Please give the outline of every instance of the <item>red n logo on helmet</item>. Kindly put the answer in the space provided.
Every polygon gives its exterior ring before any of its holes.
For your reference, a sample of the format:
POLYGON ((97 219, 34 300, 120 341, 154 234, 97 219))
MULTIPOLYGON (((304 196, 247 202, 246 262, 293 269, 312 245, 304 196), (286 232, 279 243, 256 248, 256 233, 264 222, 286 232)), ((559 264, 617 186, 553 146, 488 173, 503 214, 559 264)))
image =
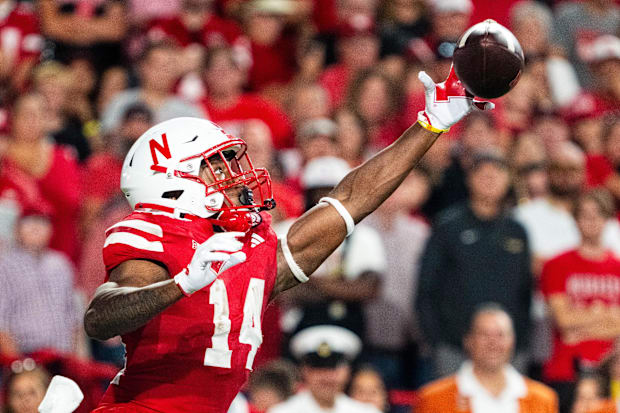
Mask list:
POLYGON ((167 138, 165 132, 162 136, 162 145, 154 139, 150 140, 149 143, 150 150, 152 157, 154 166, 158 164, 157 156, 156 152, 161 153, 166 159, 170 159, 171 155, 167 138))

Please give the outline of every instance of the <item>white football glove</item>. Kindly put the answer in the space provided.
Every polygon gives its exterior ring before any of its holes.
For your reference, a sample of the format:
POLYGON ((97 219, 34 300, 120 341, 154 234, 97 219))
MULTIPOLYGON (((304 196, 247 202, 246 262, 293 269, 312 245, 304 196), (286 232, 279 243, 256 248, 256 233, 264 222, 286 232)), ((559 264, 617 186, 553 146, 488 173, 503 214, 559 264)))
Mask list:
POLYGON ((188 266, 174 277, 175 282, 184 294, 188 296, 212 283, 220 273, 246 260, 246 254, 239 250, 244 246, 237 238, 246 235, 242 232, 224 232, 215 234, 206 241, 198 246, 188 266))
POLYGON ((39 413, 71 413, 79 406, 84 397, 82 392, 77 384, 72 380, 63 376, 56 375, 52 378, 45 395, 38 408, 39 413))
POLYGON ((435 84, 428 74, 423 71, 419 72, 418 77, 423 84, 425 89, 425 110, 418 113, 418 122, 426 129, 436 133, 447 132, 451 126, 455 124, 468 114, 475 108, 481 110, 490 110, 494 108, 494 104, 490 102, 477 100, 467 92, 457 77, 452 66, 448 77, 443 83, 435 84))

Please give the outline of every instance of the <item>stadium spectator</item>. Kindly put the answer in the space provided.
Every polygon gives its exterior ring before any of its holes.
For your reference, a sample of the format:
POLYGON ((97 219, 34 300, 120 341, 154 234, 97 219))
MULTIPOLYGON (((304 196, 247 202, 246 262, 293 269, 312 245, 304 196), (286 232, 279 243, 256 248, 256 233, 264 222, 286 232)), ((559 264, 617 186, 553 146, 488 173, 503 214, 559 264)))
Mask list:
MULTIPOLYGON (((603 143, 606 157, 610 162, 616 173, 620 173, 620 117, 612 117, 606 125, 603 134, 603 143)), ((613 186, 607 185, 607 187, 617 200, 615 201, 620 201, 620 190, 614 179, 613 186)))
POLYGON ((558 413, 557 397, 552 390, 540 383, 521 375, 510 363, 515 344, 515 333, 510 316, 496 304, 484 304, 474 314, 463 344, 470 358, 462 363, 457 373, 440 379, 428 385, 421 390, 415 413, 453 413, 467 411, 478 413, 509 411, 524 413, 558 413))
POLYGON ((243 93, 243 86, 246 80, 247 73, 236 59, 231 48, 212 48, 207 55, 204 77, 207 85, 207 96, 201 103, 206 116, 234 136, 239 136, 245 122, 255 119, 260 120, 268 126, 271 132, 273 140, 273 146, 278 149, 291 147, 293 135, 291 124, 287 116, 279 107, 256 94, 243 93))
POLYGON ((214 9, 213 0, 181 0, 178 12, 157 18, 150 22, 147 31, 148 40, 156 43, 167 39, 172 41, 178 46, 182 48, 198 45, 207 48, 227 46, 238 48, 240 52, 247 54, 247 41, 244 37, 240 28, 236 22, 220 17, 214 9))
MULTIPOLYGON (((547 167, 549 182, 549 196, 545 198, 540 198, 518 206, 515 210, 515 217, 526 229, 534 261, 534 274, 539 274, 544 262, 552 257, 575 247, 579 244, 579 233, 574 219, 571 212, 574 206, 574 202, 581 193, 585 177, 585 157, 582 151, 572 142, 561 142, 552 146, 547 167)), ((603 236, 604 244, 616 251, 619 245, 615 242, 613 224, 611 220, 606 226, 603 236)))
MULTIPOLYGON (((423 170, 415 170, 385 202, 378 210, 366 219, 365 223, 377 231, 385 246, 387 261, 387 268, 382 277, 378 296, 366 305, 367 335, 364 340, 366 344, 366 360, 381 372, 389 388, 405 388, 409 385, 405 363, 407 359, 415 358, 420 354, 413 354, 411 343, 415 342, 420 353, 423 346, 416 314, 412 310, 417 289, 419 267, 424 246, 430 234, 430 228, 427 222, 419 216, 412 216, 410 212, 418 210, 428 196, 430 189, 429 178, 423 170)), ((422 380, 425 373, 420 363, 416 376, 422 380)))
POLYGON ((49 249, 48 244, 53 231, 49 218, 34 212, 22 216, 17 224, 15 245, 2 252, 0 259, 0 281, 3 287, 0 292, 0 354, 10 357, 19 357, 38 350, 47 349, 84 356, 86 354, 84 334, 81 321, 82 308, 78 308, 74 294, 74 269, 65 256, 49 249))
POLYGON ((436 375, 443 376, 454 373, 466 357, 461 346, 471 318, 477 305, 494 299, 505 307, 514 320, 516 335, 516 345, 515 366, 521 371, 525 370, 528 360, 528 347, 529 315, 532 290, 531 264, 527 238, 523 227, 505 213, 504 202, 509 189, 510 179, 505 159, 496 152, 487 151, 474 155, 467 177, 470 194, 468 200, 442 212, 433 225, 432 232, 423 254, 419 276, 416 308, 424 337, 433 346, 436 375))
POLYGON ((278 404, 268 410, 268 413, 297 413, 301 411, 311 413, 329 411, 336 413, 378 413, 379 411, 370 405, 353 400, 344 394, 345 387, 350 377, 350 363, 360 352, 362 343, 359 337, 345 328, 328 325, 318 325, 301 331, 291 340, 291 351, 300 362, 301 366, 302 385, 306 388, 283 403, 278 404))
POLYGON ((274 89, 280 88, 291 80, 295 73, 296 64, 295 59, 298 34, 298 27, 292 23, 292 16, 299 12, 298 3, 292 0, 251 0, 244 3, 243 18, 244 30, 250 42, 251 64, 248 74, 248 85, 251 91, 264 92, 269 88, 274 89))
POLYGON ((287 103, 287 113, 295 129, 298 130, 305 123, 310 120, 321 118, 329 117, 331 110, 327 93, 319 84, 312 83, 310 84, 304 84, 292 90, 290 99, 287 103))
POLYGON ((426 13, 426 5, 424 1, 416 0, 390 0, 383 3, 384 12, 380 27, 381 45, 381 51, 382 55, 387 56, 393 55, 402 57, 410 53, 410 48, 415 48, 416 43, 428 33, 429 27, 429 22, 426 13))
POLYGON ((612 348, 614 340, 620 336, 620 325, 618 321, 617 310, 620 300, 620 261, 602 244, 602 235, 606 222, 614 214, 614 204, 609 194, 599 189, 582 195, 576 202, 574 214, 581 238, 581 242, 577 249, 571 250, 551 259, 544 265, 541 276, 541 289, 547 300, 554 326, 554 343, 551 357, 544 367, 544 377, 558 392, 563 411, 568 411, 576 377, 575 366, 596 365, 612 348))
POLYGON ((47 116, 48 130, 51 136, 57 144, 69 146, 76 151, 80 161, 84 161, 90 154, 90 146, 83 133, 83 125, 81 119, 69 113, 68 105, 72 83, 71 78, 71 73, 68 68, 58 62, 48 61, 36 67, 33 71, 33 91, 38 93, 45 98, 47 105, 47 116))
POLYGON ((37 184, 36 180, 26 173, 22 171, 12 162, 6 160, 2 154, 0 156, 0 249, 11 243, 14 237, 16 219, 25 211, 37 210, 49 212, 51 207, 44 199, 37 184))
POLYGON ((550 9, 545 5, 535 1, 527 0, 516 3, 510 10, 510 28, 513 33, 521 45, 528 62, 532 59, 547 57, 546 56, 549 51, 551 32, 553 28, 553 15, 550 9))
POLYGON ((516 203, 520 204, 543 197, 547 196, 548 192, 548 178, 546 168, 546 154, 541 141, 537 135, 530 133, 523 133, 518 136, 511 149, 510 156, 510 163, 514 175, 513 182, 516 203))
POLYGON ((329 156, 333 157, 339 155, 340 149, 338 145, 337 136, 339 132, 337 124, 328 118, 316 118, 305 122, 296 130, 296 140, 295 148, 291 150, 282 152, 280 157, 285 175, 289 181, 290 185, 300 190, 302 189, 301 183, 299 182, 303 168, 309 161, 321 157, 329 156))
POLYGON ((454 149, 450 155, 449 165, 443 167, 443 171, 434 171, 438 176, 434 177, 434 183, 431 194, 423 209, 424 214, 432 219, 443 210, 467 199, 469 194, 466 178, 466 171, 471 167, 473 158, 476 153, 500 146, 499 145, 499 136, 494 128, 495 124, 493 118, 483 113, 474 113, 465 120, 460 140, 454 145, 454 149))
POLYGON ((616 34, 620 25, 620 11, 617 4, 610 1, 588 0, 581 2, 564 2, 556 8, 555 13, 553 41, 562 48, 577 72, 580 81, 584 87, 589 88, 593 87, 593 77, 582 57, 584 51, 597 36, 604 34, 616 34))
POLYGON ((44 40, 40 34, 38 17, 32 5, 28 3, 11 0, 0 0, 0 36, 3 40, 0 44, 0 92, 3 85, 9 86, 17 92, 23 92, 29 77, 31 69, 38 61, 43 46, 44 40))
POLYGON ((359 15, 347 20, 340 26, 336 43, 338 54, 338 63, 328 66, 321 75, 319 81, 321 85, 328 93, 331 107, 335 109, 340 107, 345 102, 347 90, 349 90, 351 83, 361 71, 372 68, 379 60, 380 43, 377 37, 375 23, 371 18, 365 15, 359 15))
POLYGON ((42 34, 53 43, 53 57, 57 60, 67 63, 76 55, 86 54, 96 69, 97 73, 101 73, 109 67, 120 64, 123 58, 122 51, 122 42, 128 31, 128 24, 125 3, 119 0, 100 0, 86 1, 70 0, 66 1, 50 0, 43 0, 37 3, 42 34))
POLYGON ((379 372, 370 366, 363 366, 355 370, 352 376, 347 393, 351 398, 360 402, 372 405, 381 412, 385 412, 389 411, 388 393, 384 382, 379 372))
POLYGON ((48 118, 49 110, 45 100, 40 94, 23 94, 15 103, 12 118, 12 127, 6 161, 11 163, 17 168, 34 179, 43 198, 51 207, 50 213, 54 230, 50 244, 50 247, 64 253, 76 263, 80 249, 78 237, 78 214, 80 206, 80 187, 78 163, 71 150, 55 143, 48 138, 49 129, 48 118))
POLYGON ((117 129, 121 122, 123 115, 130 105, 140 102, 144 103, 154 114, 154 119, 156 123, 169 119, 182 116, 203 117, 202 111, 198 108, 175 97, 171 93, 174 83, 180 74, 175 60, 178 56, 178 49, 168 43, 159 43, 148 46, 139 62, 140 87, 121 92, 111 99, 101 115, 101 130, 103 134, 117 129))
MULTIPOLYGON (((8 378, 6 382, 6 398, 7 404, 2 413, 38 413, 38 407, 44 397, 45 393, 50 381, 49 373, 41 367, 33 366, 30 370, 23 367, 19 370, 12 373, 8 378)), ((30 367, 29 363, 23 363, 30 367)))
POLYGON ((129 77, 126 69, 119 67, 111 67, 104 72, 101 77, 95 104, 96 113, 102 114, 107 106, 113 99, 118 94, 124 91, 129 86, 129 77))
POLYGON ((395 137, 400 135, 407 127, 402 121, 400 93, 394 81, 382 73, 371 70, 362 70, 355 76, 349 88, 347 105, 359 118, 368 137, 368 148, 373 152, 377 152, 392 143, 395 137))
POLYGON ((339 109, 334 116, 338 132, 336 136, 340 153, 340 157, 347 161, 351 167, 355 167, 361 164, 368 156, 368 132, 363 126, 360 117, 352 111, 348 109, 339 109))
POLYGON ((275 360, 257 369, 250 377, 248 387, 248 396, 253 413, 264 413, 276 404, 284 402, 291 397, 295 393, 299 380, 296 366, 289 362, 284 360, 275 360))

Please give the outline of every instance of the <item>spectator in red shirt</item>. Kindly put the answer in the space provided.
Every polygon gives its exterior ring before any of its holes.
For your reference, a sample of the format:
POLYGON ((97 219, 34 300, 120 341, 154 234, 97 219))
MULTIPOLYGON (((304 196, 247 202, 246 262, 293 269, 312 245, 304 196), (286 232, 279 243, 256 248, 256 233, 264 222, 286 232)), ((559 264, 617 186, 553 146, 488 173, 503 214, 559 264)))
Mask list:
POLYGON ((376 35, 374 22, 367 16, 359 15, 352 18, 341 26, 339 30, 339 36, 336 44, 339 57, 338 63, 327 67, 321 75, 319 80, 324 89, 328 92, 332 108, 339 108, 345 101, 347 91, 351 83, 362 70, 371 68, 377 63, 379 56, 380 42, 376 35))
POLYGON ((19 91, 24 88, 30 71, 38 60, 43 44, 43 39, 40 35, 38 17, 30 4, 13 0, 0 0, 0 46, 0 83, 8 82, 19 91))
POLYGON ((348 94, 348 105, 351 110, 358 115, 368 136, 368 143, 371 151, 377 151, 387 146, 409 126, 402 121, 401 106, 401 97, 396 83, 380 72, 373 70, 367 70, 359 73, 351 85, 348 94))
POLYGON ((316 83, 302 84, 293 90, 287 105, 287 112, 296 130, 307 121, 320 118, 330 117, 331 111, 328 94, 322 86, 316 83))
POLYGON ((607 219, 614 215, 614 206, 609 194, 600 190, 594 190, 581 196, 576 203, 574 214, 581 237, 581 242, 578 248, 564 253, 548 261, 543 268, 541 278, 541 289, 546 298, 554 325, 554 343, 551 357, 544 367, 543 374, 545 378, 559 392, 561 405, 567 406, 571 399, 576 378, 575 365, 579 364, 584 365, 598 363, 612 347, 614 340, 620 336, 620 318, 617 313, 620 302, 620 260, 602 245, 602 235, 607 219))
POLYGON ((243 87, 246 73, 236 59, 231 48, 219 47, 210 50, 207 56, 204 76, 207 87, 208 96, 201 103, 207 117, 219 125, 232 135, 239 136, 245 122, 249 120, 256 119, 263 121, 270 129, 273 139, 274 146, 278 149, 286 148, 292 146, 292 129, 286 114, 279 108, 265 99, 257 95, 243 93, 243 87))
POLYGON ((78 215, 80 204, 80 198, 78 165, 74 152, 63 146, 57 145, 49 139, 47 133, 46 115, 48 111, 46 100, 39 94, 27 94, 20 97, 15 104, 11 122, 12 126, 11 137, 7 153, 7 160, 24 173, 32 178, 37 184, 44 201, 48 201, 51 206, 51 219, 53 226, 53 232, 50 247, 66 254, 75 262, 79 255, 78 226, 78 215))
MULTIPOLYGON (((108 141, 105 151, 97 153, 88 159, 82 172, 83 192, 82 215, 81 225, 83 234, 88 234, 93 221, 99 217, 101 211, 110 200, 120 194, 119 185, 124 157, 134 142, 148 129, 153 125, 153 114, 145 105, 138 103, 128 107, 124 115, 122 123, 118 130, 108 136, 108 141)), ((96 281, 100 284, 100 278, 96 281)))
POLYGON ((242 34, 241 28, 233 21, 219 17, 214 11, 212 5, 212 0, 183 0, 178 14, 168 17, 159 18, 152 21, 147 32, 150 41, 157 42, 167 39, 173 41, 180 47, 184 48, 193 44, 197 44, 208 48, 219 46, 229 46, 246 47, 246 42, 242 34))
POLYGON ((273 89, 288 83, 293 78, 296 68, 296 43, 297 37, 296 28, 292 25, 287 25, 287 19, 297 13, 296 3, 291 0, 253 0, 246 3, 244 18, 244 26, 245 32, 250 39, 251 65, 248 75, 248 86, 252 91, 260 92, 269 87, 273 89))

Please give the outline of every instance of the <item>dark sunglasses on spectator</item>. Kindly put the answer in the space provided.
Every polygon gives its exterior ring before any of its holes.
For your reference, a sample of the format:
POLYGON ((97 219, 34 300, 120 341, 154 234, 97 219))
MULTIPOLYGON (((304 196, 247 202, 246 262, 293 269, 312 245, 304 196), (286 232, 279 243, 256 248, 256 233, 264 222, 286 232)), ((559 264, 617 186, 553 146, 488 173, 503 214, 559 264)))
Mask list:
POLYGON ((522 175, 527 175, 533 172, 544 170, 545 170, 546 166, 546 162, 533 162, 524 165, 517 169, 517 174, 522 175))

